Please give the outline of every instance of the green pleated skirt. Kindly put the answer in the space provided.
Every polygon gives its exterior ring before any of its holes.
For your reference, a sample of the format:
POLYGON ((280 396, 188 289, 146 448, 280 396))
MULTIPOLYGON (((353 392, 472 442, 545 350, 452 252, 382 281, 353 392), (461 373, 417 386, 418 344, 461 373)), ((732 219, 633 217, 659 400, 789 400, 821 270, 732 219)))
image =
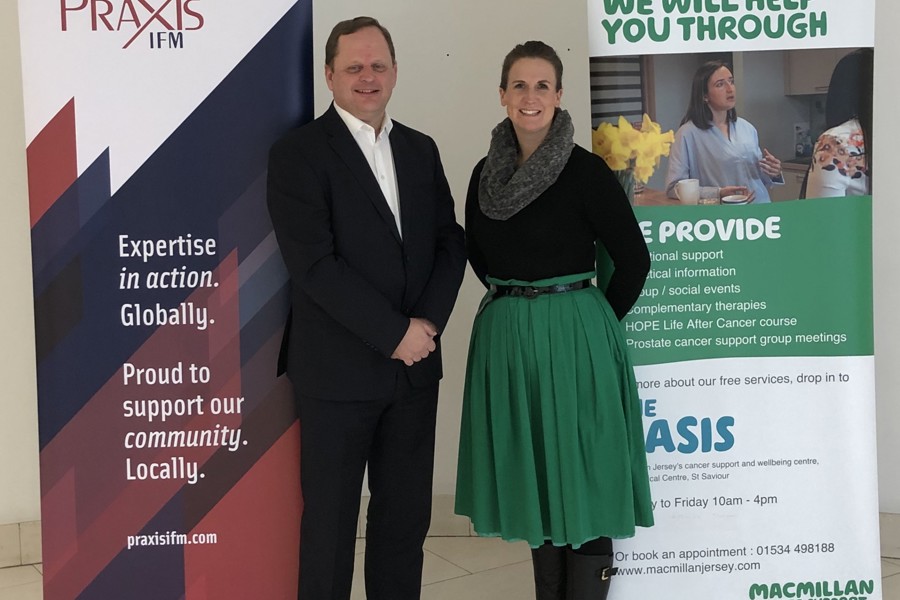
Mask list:
MULTIPOLYGON (((543 295, 533 299, 505 296, 492 300, 488 292, 473 326, 468 358, 461 427, 455 511, 470 518, 479 536, 498 536, 510 541, 525 540, 534 548, 548 540, 557 545, 578 545, 598 537, 624 538, 634 536, 636 526, 652 526, 653 520, 640 405, 633 371, 620 324, 602 292, 593 285, 581 290, 543 295)), ((593 276, 589 273, 530 282, 515 280, 490 280, 497 285, 548 285, 574 282, 593 276)))

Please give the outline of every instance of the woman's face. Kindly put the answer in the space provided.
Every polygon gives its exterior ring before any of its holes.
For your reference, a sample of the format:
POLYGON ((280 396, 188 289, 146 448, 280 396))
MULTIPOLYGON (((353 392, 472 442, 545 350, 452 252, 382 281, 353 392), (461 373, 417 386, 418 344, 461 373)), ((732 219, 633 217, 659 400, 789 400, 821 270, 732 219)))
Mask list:
POLYGON ((715 112, 722 112, 730 110, 735 107, 736 99, 736 89, 733 76, 730 70, 727 67, 723 66, 712 73, 707 82, 707 90, 705 99, 710 109, 715 112))
POLYGON ((562 90, 556 91, 557 81, 554 67, 549 61, 539 58, 521 58, 512 64, 508 74, 506 90, 500 89, 500 104, 505 107, 517 134, 546 135, 552 122, 556 108, 560 105, 562 90))

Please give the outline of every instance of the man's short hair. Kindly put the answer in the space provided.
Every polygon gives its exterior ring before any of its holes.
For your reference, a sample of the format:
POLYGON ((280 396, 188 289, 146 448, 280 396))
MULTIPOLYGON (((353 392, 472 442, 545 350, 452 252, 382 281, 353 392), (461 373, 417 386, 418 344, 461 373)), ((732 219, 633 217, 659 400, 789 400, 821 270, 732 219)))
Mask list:
POLYGON ((330 34, 326 42, 325 51, 325 64, 331 68, 334 68, 334 60, 337 53, 339 37, 351 34, 368 27, 375 27, 381 32, 387 43, 391 55, 392 63, 396 64, 395 51, 391 36, 388 30, 378 22, 375 18, 364 16, 360 16, 349 20, 342 21, 336 24, 330 34))

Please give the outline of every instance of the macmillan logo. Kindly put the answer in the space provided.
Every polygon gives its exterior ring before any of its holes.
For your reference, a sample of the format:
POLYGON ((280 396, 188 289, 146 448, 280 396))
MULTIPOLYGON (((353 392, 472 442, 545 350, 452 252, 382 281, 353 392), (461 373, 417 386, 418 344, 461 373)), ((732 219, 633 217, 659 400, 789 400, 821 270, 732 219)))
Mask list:
POLYGON ((823 581, 808 581, 762 584, 752 584, 749 589, 748 596, 751 600, 761 599, 765 600, 774 599, 812 599, 835 600, 868 600, 870 595, 874 592, 875 584, 874 580, 823 581))
POLYGON ((88 30, 96 32, 125 32, 130 34, 122 49, 126 49, 139 39, 146 39, 150 49, 184 49, 184 32, 196 31, 202 29, 205 23, 204 16, 196 6, 200 0, 60 0, 61 31, 65 32, 72 30, 88 30))

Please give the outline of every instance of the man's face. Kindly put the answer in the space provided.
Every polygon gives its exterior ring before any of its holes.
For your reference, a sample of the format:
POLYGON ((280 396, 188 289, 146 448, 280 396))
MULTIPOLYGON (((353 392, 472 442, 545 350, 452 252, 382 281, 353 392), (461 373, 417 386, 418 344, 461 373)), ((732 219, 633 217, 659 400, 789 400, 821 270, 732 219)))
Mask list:
POLYGON ((382 124, 386 107, 390 98, 397 79, 397 67, 392 61, 388 45, 380 30, 374 27, 366 27, 354 33, 340 36, 338 40, 337 51, 333 61, 333 68, 325 65, 325 75, 327 84, 333 95, 335 103, 356 117, 379 131, 382 124))

